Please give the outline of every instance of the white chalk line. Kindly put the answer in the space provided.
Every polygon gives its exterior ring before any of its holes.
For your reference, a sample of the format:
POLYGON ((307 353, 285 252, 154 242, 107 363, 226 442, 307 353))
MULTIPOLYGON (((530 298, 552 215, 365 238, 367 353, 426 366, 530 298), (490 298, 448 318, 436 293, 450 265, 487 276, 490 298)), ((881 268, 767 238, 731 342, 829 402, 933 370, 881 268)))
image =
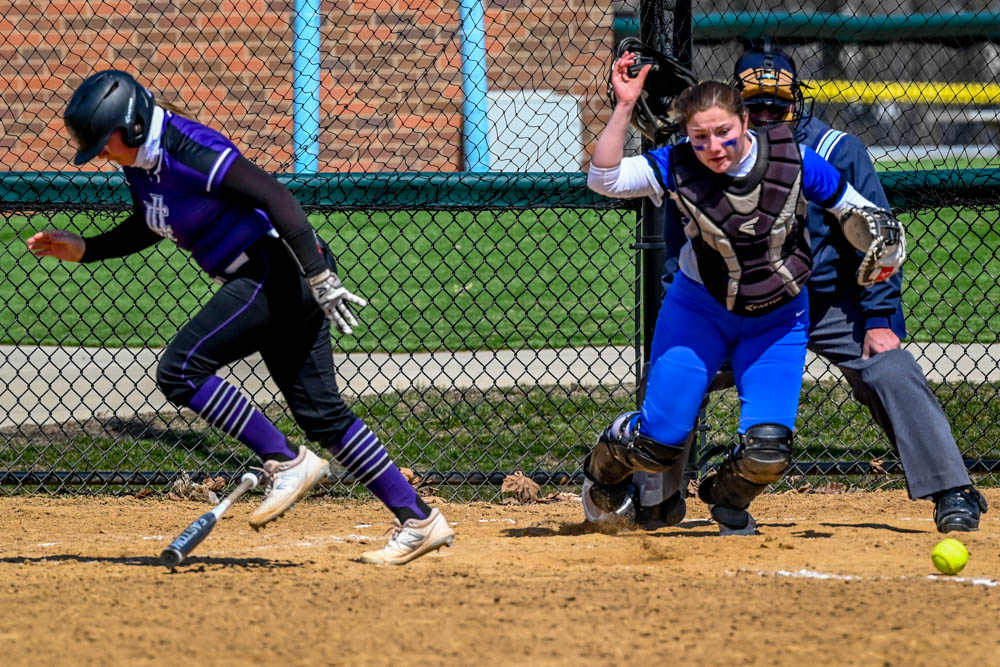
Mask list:
POLYGON ((262 551, 293 547, 302 548, 307 548, 322 547, 337 544, 366 544, 387 541, 388 537, 376 537, 354 534, 350 534, 342 536, 335 535, 325 536, 307 536, 305 539, 293 542, 286 542, 274 544, 260 545, 253 547, 253 551, 262 551))
POLYGON ((987 578, 962 577, 934 575, 917 576, 881 577, 865 577, 857 575, 826 573, 803 569, 797 571, 779 570, 775 571, 738 569, 740 570, 725 570, 726 574, 732 576, 740 574, 755 574, 762 577, 784 577, 802 579, 845 581, 905 581, 909 580, 920 581, 924 580, 957 583, 991 588, 1000 587, 1000 582, 987 578))

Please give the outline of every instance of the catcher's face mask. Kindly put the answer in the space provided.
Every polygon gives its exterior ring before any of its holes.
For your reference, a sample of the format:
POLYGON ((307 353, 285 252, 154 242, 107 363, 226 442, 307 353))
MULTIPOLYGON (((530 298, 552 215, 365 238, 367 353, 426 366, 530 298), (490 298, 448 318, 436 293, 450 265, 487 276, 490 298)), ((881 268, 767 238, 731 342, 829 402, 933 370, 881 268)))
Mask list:
MULTIPOLYGON (((629 77, 636 77, 645 65, 653 65, 644 83, 642 94, 634 108, 631 121, 644 137, 657 146, 667 144, 681 132, 681 125, 671 110, 672 101, 681 91, 698 82, 693 72, 674 58, 642 45, 638 39, 630 37, 619 42, 614 53, 614 61, 628 51, 637 54, 635 64, 629 68, 629 77)), ((608 96, 613 107, 617 104, 609 74, 608 96)))
POLYGON ((789 57, 779 51, 749 51, 736 62, 734 84, 740 91, 755 126, 765 126, 783 122, 796 123, 806 115, 805 110, 806 106, 801 83, 798 81, 794 64, 789 57))

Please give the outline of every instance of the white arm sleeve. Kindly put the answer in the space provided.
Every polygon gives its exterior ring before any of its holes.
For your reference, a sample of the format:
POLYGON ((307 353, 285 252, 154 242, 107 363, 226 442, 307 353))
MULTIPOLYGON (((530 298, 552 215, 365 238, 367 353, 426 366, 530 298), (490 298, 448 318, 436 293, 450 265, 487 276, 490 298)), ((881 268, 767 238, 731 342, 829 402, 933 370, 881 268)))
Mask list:
POLYGON ((839 201, 827 209, 839 219, 850 207, 869 207, 878 209, 880 207, 870 201, 862 195, 848 183, 844 192, 839 201))
POLYGON ((631 198, 648 196, 656 206, 661 206, 663 202, 664 190, 658 181, 655 172, 644 156, 625 157, 617 167, 602 168, 591 165, 588 171, 588 187, 595 192, 605 196, 620 198, 631 198))

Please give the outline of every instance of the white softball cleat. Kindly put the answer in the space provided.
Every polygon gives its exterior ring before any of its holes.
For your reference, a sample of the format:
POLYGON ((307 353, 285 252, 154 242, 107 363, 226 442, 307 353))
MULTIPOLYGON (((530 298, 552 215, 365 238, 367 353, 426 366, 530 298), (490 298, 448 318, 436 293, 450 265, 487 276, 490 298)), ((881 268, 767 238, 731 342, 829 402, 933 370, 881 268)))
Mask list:
POLYGON ((605 523, 614 521, 614 515, 596 506, 590 496, 590 491, 594 484, 592 480, 585 478, 581 491, 581 502, 583 506, 586 523, 605 523))
POLYGON ((266 461, 263 467, 267 480, 264 499, 249 519, 250 526, 257 530, 285 513, 299 500, 307 495, 317 484, 325 479, 329 473, 329 462, 323 459, 304 446, 300 446, 298 455, 295 459, 283 462, 275 461, 266 461))
POLYGON ((394 519, 392 533, 385 547, 381 549, 363 553, 361 559, 364 563, 402 565, 439 548, 452 545, 455 533, 439 510, 434 507, 428 517, 422 520, 410 519, 401 524, 398 519, 394 519))

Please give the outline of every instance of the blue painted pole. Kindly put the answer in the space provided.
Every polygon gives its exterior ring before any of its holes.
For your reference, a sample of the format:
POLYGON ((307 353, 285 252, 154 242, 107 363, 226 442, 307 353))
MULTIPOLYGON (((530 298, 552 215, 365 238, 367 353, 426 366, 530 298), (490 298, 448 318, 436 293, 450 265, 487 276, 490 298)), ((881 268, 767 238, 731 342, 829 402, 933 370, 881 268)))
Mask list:
POLYGON ((466 170, 474 172, 485 172, 490 170, 488 105, 487 90, 487 67, 485 43, 484 16, 482 0, 460 0, 462 75, 463 105, 463 147, 466 170))
POLYGON ((295 14, 293 22, 293 73, 294 79, 293 118, 294 122, 293 139, 296 173, 314 173, 318 172, 320 91, 320 0, 295 0, 295 14))

